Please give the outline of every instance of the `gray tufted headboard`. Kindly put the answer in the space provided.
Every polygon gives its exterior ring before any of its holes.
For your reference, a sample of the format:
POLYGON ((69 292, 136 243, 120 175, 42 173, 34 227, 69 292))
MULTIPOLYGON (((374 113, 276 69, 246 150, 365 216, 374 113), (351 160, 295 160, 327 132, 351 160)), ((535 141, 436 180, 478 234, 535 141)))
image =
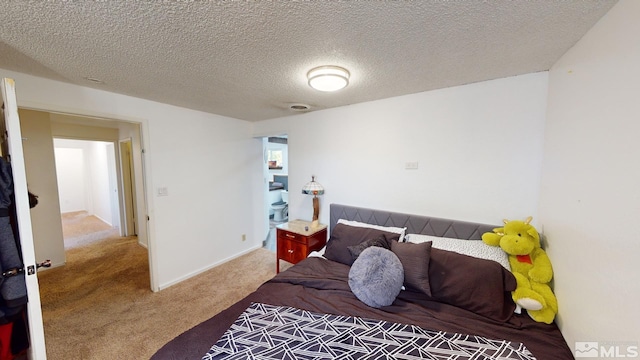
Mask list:
POLYGON ((483 233, 488 232, 500 226, 467 222, 455 220, 436 218, 419 215, 415 215, 363 208, 337 204, 330 204, 330 231, 334 228, 339 219, 352 220, 377 225, 399 227, 407 227, 406 234, 422 234, 434 236, 453 238, 472 240, 480 240, 483 233))

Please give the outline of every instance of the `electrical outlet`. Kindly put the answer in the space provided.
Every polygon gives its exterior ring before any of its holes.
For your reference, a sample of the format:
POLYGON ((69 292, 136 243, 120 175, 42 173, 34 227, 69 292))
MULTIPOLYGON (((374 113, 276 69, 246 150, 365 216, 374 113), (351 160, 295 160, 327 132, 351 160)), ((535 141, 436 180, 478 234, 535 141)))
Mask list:
POLYGON ((242 240, 242 241, 246 241, 246 234, 242 234, 242 238, 241 236, 242 240))
POLYGON ((168 196, 168 188, 166 187, 161 187, 157 188, 157 196, 168 196))

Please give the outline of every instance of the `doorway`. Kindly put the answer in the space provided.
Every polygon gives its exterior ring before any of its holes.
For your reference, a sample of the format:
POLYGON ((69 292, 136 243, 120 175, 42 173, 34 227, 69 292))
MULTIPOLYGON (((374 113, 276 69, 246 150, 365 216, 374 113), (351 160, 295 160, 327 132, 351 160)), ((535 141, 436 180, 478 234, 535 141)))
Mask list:
MULTIPOLYGON (((28 260, 31 265, 46 260, 51 260, 52 268, 38 272, 36 277, 27 277, 36 280, 34 286, 38 291, 40 296, 30 298, 28 304, 32 304, 36 308, 33 325, 29 327, 37 342, 42 338, 43 348, 46 335, 40 324, 44 325, 43 316, 46 305, 42 301, 47 294, 43 292, 43 282, 39 281, 41 274, 58 274, 61 269, 70 274, 72 279, 80 280, 85 288, 86 283, 81 278, 82 272, 70 270, 65 266, 66 260, 61 220, 58 183, 56 175, 54 148, 54 138, 88 139, 107 142, 100 150, 103 154, 115 152, 115 143, 126 134, 141 143, 141 134, 140 125, 135 123, 123 124, 92 119, 86 119, 63 114, 24 109, 17 109, 19 116, 19 122, 15 122, 19 130, 18 135, 13 137, 21 140, 24 163, 24 182, 31 192, 38 196, 38 205, 29 211, 30 219, 29 231, 21 229, 27 239, 31 233, 33 239, 24 242, 33 246, 34 257, 28 260)), ((104 213, 111 224, 120 227, 117 207, 111 207, 109 199, 103 203, 108 204, 104 213)), ((112 189, 118 178, 113 171, 104 171, 105 175, 99 178, 112 189)), ((142 275, 146 283, 142 283, 142 289, 151 287, 150 265, 142 265, 146 274, 142 275)), ((63 304, 70 305, 69 297, 82 293, 77 292, 63 294, 53 298, 63 299, 63 304)), ((95 269, 100 265, 110 267, 109 262, 86 261, 95 269)), ((143 258, 148 264, 149 256, 147 250, 138 246, 143 252, 143 258)), ((106 163, 113 169, 116 159, 112 156, 106 163)), ((108 270, 99 273, 111 274, 108 270)), ((87 260, 86 256, 78 258, 87 260)), ((104 282, 96 282, 101 286, 104 282)), ((57 285, 52 289, 60 289, 57 285)), ((133 245, 138 245, 135 239, 133 245)), ((143 183, 138 181, 140 187, 143 183)))
MULTIPOLYGON (((35 270, 35 263, 40 264, 40 260, 57 255, 53 248, 63 248, 54 154, 53 135, 63 133, 72 137, 101 137, 91 130, 100 127, 95 124, 106 124, 108 128, 116 129, 120 135, 127 132, 134 140, 133 149, 142 150, 142 128, 146 129, 146 120, 129 122, 96 118, 77 117, 72 115, 27 109, 18 109, 15 97, 15 85, 13 79, 2 79, 3 106, 1 111, 7 125, 7 131, 3 131, 4 139, 8 141, 11 154, 16 154, 17 161, 13 170, 18 217, 18 224, 23 242, 22 253, 25 264, 34 264, 29 270, 35 270), (29 210, 28 190, 38 196, 38 205, 34 208, 29 210), (65 126, 55 126, 54 118, 69 118, 65 126)), ((31 343, 29 358, 45 358, 44 333, 38 279, 42 273, 54 275, 55 267, 26 277, 27 288, 30 294, 28 304, 28 326, 31 343)), ((147 208, 144 189, 142 151, 137 151, 134 168, 136 173, 136 186, 142 199, 138 203, 138 212, 146 214, 147 208)), ((157 291, 158 287, 150 270, 155 268, 150 265, 142 268, 147 272, 141 278, 142 289, 151 283, 151 289, 157 291)), ((151 264, 152 257, 150 252, 138 246, 143 252, 141 258, 151 264)), ((146 244, 147 226, 146 221, 139 228, 143 233, 146 244)), ((77 294, 81 297, 86 293, 85 283, 81 286, 77 294)), ((112 274, 109 262, 104 262, 107 266, 107 271, 98 271, 99 273, 112 274)), ((99 287, 92 293, 101 294, 102 282, 99 287)), ((64 264, 64 258, 59 259, 58 265, 64 264)), ((117 259, 124 259, 126 264, 131 263, 122 256, 117 259)), ((95 272, 97 266, 92 266, 89 270, 95 272)), ((73 272, 76 280, 78 272, 73 272)))
POLYGON ((265 188, 265 207, 269 226, 266 238, 262 247, 274 252, 276 251, 276 240, 275 227, 288 221, 288 193, 289 189, 288 174, 289 170, 288 161, 288 139, 287 135, 278 135, 280 136, 267 137, 263 138, 263 151, 264 155, 263 170, 266 185, 265 188))
MULTIPOLYGON (((113 142, 54 138, 54 151, 61 217, 65 250, 88 244, 105 238, 125 235, 121 225, 121 203, 118 188, 115 147, 113 142)), ((132 200, 123 198, 123 202, 132 200)))
MULTIPOLYGON (((25 165, 27 169, 27 181, 32 192, 39 196, 41 203, 31 212, 35 250, 40 259, 51 259, 53 267, 64 265, 66 261, 62 231, 58 182, 56 174, 53 139, 85 140, 105 143, 100 151, 118 154, 107 158, 109 167, 117 169, 109 173, 105 170, 101 180, 112 190, 110 199, 101 202, 107 206, 103 212, 108 223, 124 231, 124 213, 123 206, 110 206, 116 202, 125 203, 120 196, 123 192, 121 183, 119 154, 120 140, 130 140, 131 145, 130 160, 131 165, 132 196, 135 196, 133 214, 147 214, 147 208, 144 187, 144 171, 141 123, 35 110, 19 109, 23 139, 25 165)), ((136 216, 135 230, 138 243, 148 249, 148 236, 146 216, 136 216)), ((157 290, 153 281, 153 273, 150 271, 149 283, 151 290, 157 290)), ((152 253, 148 252, 149 271, 153 269, 152 253)))
POLYGON ((120 168, 120 139, 128 140, 131 145, 129 155, 131 190, 132 196, 142 196, 142 200, 132 201, 136 206, 129 212, 146 214, 146 202, 144 196, 142 145, 142 126, 138 123, 110 120, 41 111, 19 109, 29 186, 39 198, 39 204, 31 211, 34 234, 34 245, 40 258, 52 260, 53 268, 38 272, 45 339, 54 348, 60 346, 60 341, 72 330, 73 324, 68 322, 60 326, 65 314, 87 315, 83 324, 93 324, 98 315, 81 313, 80 309, 96 312, 113 301, 127 299, 127 292, 150 292, 153 288, 151 269, 151 255, 147 248, 146 216, 142 226, 131 226, 126 229, 136 229, 137 237, 123 237, 125 229, 120 168), (86 180, 83 186, 73 181, 69 187, 67 193, 59 194, 65 187, 64 182, 57 178, 54 141, 63 141, 67 141, 67 152, 75 153, 84 166, 84 170, 76 170, 75 176, 86 180), (74 245, 87 244, 91 246, 77 246, 65 252, 61 211, 67 212, 78 210, 86 214, 75 214, 76 225, 87 227, 86 218, 92 220, 93 231, 83 237, 77 234, 74 245), (73 197, 79 197, 81 206, 64 208, 77 200, 73 197), (82 140, 84 145, 69 145, 71 141, 82 140), (107 296, 108 284, 113 284, 113 290, 107 296), (98 294, 97 298, 90 298, 87 294, 98 294), (125 282, 119 274, 126 274, 125 282), (129 286, 121 286, 128 282, 129 286))

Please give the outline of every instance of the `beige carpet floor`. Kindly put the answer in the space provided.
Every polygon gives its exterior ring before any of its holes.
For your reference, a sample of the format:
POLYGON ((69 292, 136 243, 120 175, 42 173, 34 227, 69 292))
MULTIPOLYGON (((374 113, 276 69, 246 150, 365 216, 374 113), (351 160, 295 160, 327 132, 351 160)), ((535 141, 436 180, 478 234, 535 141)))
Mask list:
POLYGON ((107 238, 67 250, 67 265, 38 273, 41 295, 48 359, 147 359, 165 343, 181 333, 223 310, 255 289, 262 283, 275 275, 275 254, 265 249, 259 249, 159 292, 154 293, 150 290, 147 251, 138 244, 135 237, 121 238, 116 236, 107 238))
POLYGON ((111 226, 93 215, 89 215, 86 211, 79 211, 77 212, 71 212, 62 214, 63 235, 64 239, 65 249, 73 248, 86 245, 105 238, 118 236, 119 229, 111 226))

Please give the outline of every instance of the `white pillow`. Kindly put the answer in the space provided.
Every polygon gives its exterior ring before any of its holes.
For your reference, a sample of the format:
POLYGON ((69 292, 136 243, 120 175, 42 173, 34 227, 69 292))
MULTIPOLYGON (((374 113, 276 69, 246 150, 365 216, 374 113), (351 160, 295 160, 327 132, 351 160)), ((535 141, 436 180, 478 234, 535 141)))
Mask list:
POLYGON ((495 261, 499 263, 506 269, 512 271, 508 259, 508 255, 499 247, 491 246, 486 244, 481 240, 468 240, 448 238, 419 234, 407 234, 404 241, 415 243, 420 243, 428 241, 432 241, 432 247, 437 249, 446 250, 473 257, 495 261))
POLYGON ((400 235, 399 240, 400 242, 404 241, 405 231, 406 233, 406 227, 402 228, 398 227, 389 227, 377 225, 370 224, 356 221, 352 221, 343 219, 339 219, 337 223, 357 227, 370 228, 388 232, 398 234, 400 235))
POLYGON ((313 251, 307 256, 310 257, 320 257, 324 258, 324 254, 326 249, 326 246, 323 247, 323 248, 318 251, 313 251))

